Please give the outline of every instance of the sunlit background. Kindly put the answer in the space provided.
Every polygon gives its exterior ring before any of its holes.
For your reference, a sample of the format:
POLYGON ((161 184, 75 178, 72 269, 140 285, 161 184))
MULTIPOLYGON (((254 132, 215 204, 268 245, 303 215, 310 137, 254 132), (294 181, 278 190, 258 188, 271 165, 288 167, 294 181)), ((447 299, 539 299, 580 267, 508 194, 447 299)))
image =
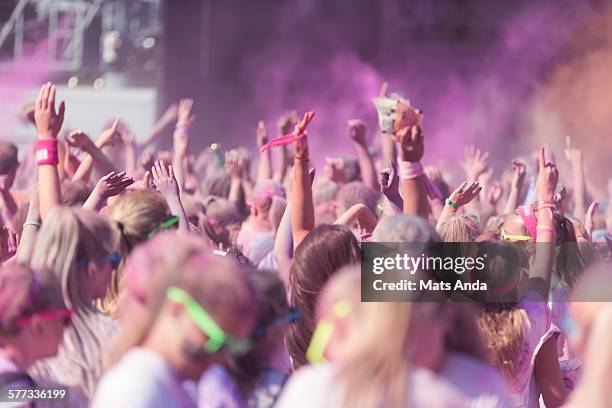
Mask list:
POLYGON ((254 147, 256 120, 264 119, 273 133, 275 118, 286 109, 315 110, 318 116, 312 126, 312 148, 318 160, 347 150, 346 119, 362 117, 374 135, 375 115, 370 101, 384 80, 425 111, 425 131, 429 142, 425 159, 451 171, 466 143, 474 143, 491 151, 500 172, 514 155, 527 156, 530 148, 545 142, 561 157, 566 134, 571 136, 587 157, 587 174, 593 192, 601 191, 610 172, 612 108, 612 13, 608 1, 568 0, 521 0, 511 1, 469 0, 241 0, 0 0, 0 137, 23 143, 33 140, 33 129, 18 118, 23 105, 32 101, 41 82, 50 80, 60 85, 59 96, 68 103, 66 126, 96 133, 115 116, 120 115, 138 137, 143 137, 167 106, 184 95, 196 99, 197 124, 192 136, 196 149, 216 141, 229 148, 242 144, 254 147))

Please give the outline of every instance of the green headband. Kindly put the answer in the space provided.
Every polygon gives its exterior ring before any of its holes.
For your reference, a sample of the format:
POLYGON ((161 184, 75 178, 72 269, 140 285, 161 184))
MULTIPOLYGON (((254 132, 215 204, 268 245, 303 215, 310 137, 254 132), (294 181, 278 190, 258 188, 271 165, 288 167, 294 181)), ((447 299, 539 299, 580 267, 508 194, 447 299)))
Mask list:
MULTIPOLYGON (((333 332, 334 326, 334 321, 331 319, 321 319, 317 325, 314 332, 309 346, 307 350, 306 356, 309 362, 313 364, 325 361, 324 354, 333 332)), ((347 317, 352 311, 352 304, 346 300, 340 300, 332 306, 331 313, 334 320, 347 317)))
POLYGON ((212 354, 219 352, 222 348, 226 348, 230 354, 241 354, 245 352, 250 348, 251 344, 249 340, 238 340, 234 339, 221 328, 199 303, 188 294, 185 290, 175 287, 169 287, 166 293, 168 299, 183 304, 194 323, 207 335, 208 339, 204 345, 204 349, 208 352, 212 354))
POLYGON ((163 229, 167 229, 179 223, 179 217, 177 216, 172 216, 165 220, 159 225, 151 230, 147 235, 148 238, 151 238, 161 230, 163 229))

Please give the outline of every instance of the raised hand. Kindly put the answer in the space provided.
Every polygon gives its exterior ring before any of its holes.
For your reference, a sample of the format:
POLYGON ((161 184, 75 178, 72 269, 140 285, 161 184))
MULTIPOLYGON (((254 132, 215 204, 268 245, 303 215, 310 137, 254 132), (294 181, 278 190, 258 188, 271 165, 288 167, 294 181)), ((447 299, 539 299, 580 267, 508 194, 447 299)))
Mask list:
POLYGON ((143 185, 145 189, 154 189, 155 186, 154 186, 152 178, 152 174, 150 170, 146 170, 143 176, 143 185))
POLYGON ((160 122, 168 124, 173 122, 177 119, 178 115, 178 104, 176 103, 172 103, 167 109, 160 118, 159 120, 160 122))
POLYGON ((88 151, 93 144, 92 140, 90 138, 87 134, 80 130, 74 130, 66 137, 66 141, 70 147, 78 148, 84 151, 88 151))
POLYGON ((514 171, 512 180, 511 184, 513 188, 520 189, 524 182, 526 174, 526 165, 522 162, 518 160, 514 159, 512 163, 514 171))
POLYGON ((143 150, 138 159, 138 163, 142 168, 148 170, 149 169, 154 165, 156 158, 154 149, 152 147, 148 147, 143 150))
POLYGON ((64 101, 60 102, 57 112, 56 113, 55 104, 56 88, 50 82, 42 86, 36 101, 35 106, 34 116, 39 138, 44 139, 56 139, 61 129, 64 120, 65 106, 64 101))
POLYGON ((104 176, 99 180, 94 189, 94 193, 98 194, 100 198, 107 198, 118 195, 126 189, 126 188, 134 183, 134 181, 132 177, 127 176, 125 171, 118 173, 112 172, 104 176))
POLYGON ((397 172, 396 166, 392 162, 392 167, 382 169, 379 173, 379 183, 383 194, 388 197, 392 195, 397 194, 399 190, 399 178, 397 172))
POLYGON ((110 128, 103 130, 99 136, 97 140, 97 146, 101 149, 106 146, 113 146, 122 142, 122 134, 120 130, 120 119, 121 118, 117 117, 110 128))
POLYGON ((599 202, 597 201, 593 201, 588 208, 586 212, 585 222, 584 225, 585 229, 589 235, 590 237, 592 233, 592 232, 594 228, 594 220, 593 222, 594 215, 597 211, 599 207, 599 202))
POLYGON ((572 166, 580 166, 582 163, 582 151, 579 149, 571 146, 571 140, 570 136, 566 136, 566 147, 564 151, 566 159, 569 161, 572 166))
POLYGON ((295 111, 289 111, 281 115, 277 122, 277 131, 278 135, 286 135, 291 132, 298 121, 297 115, 295 111))
POLYGON ((174 171, 171 165, 167 165, 162 161, 157 161, 151 169, 151 174, 153 179, 153 183, 156 189, 165 197, 179 197, 179 188, 178 183, 174 174, 174 171))
POLYGON ((366 129, 365 125, 360 119, 351 119, 347 121, 348 129, 348 134, 351 139, 356 143, 362 145, 366 145, 366 137, 365 139, 366 129))
POLYGON ((382 169, 378 174, 378 184, 382 193, 391 204, 391 206, 385 205, 384 213, 388 210, 393 213, 400 212, 403 207, 403 200, 399 192, 400 184, 396 163, 391 162, 391 167, 382 169))
MULTIPOLYGON (((308 161, 309 159, 308 135, 304 134, 304 136, 300 138, 296 141, 294 156, 294 161, 308 161)), ((295 126, 293 133, 297 135, 304 133, 307 127, 310 122, 314 116, 314 112, 310 111, 305 113, 302 119, 295 126)))
POLYGON ((464 158, 461 162, 461 165, 466 173, 468 181, 474 181, 478 180, 478 177, 488 169, 488 163, 489 153, 480 150, 475 148, 475 146, 471 145, 465 149, 464 154, 464 158))
POLYGON ((468 181, 464 181, 456 190, 452 192, 449 198, 458 206, 463 206, 467 204, 477 197, 480 192, 482 188, 478 182, 474 182, 468 183, 468 181))
POLYGON ((257 147, 260 148, 265 145, 268 141, 268 137, 264 121, 259 119, 256 132, 257 143, 257 147))
POLYGON ((425 173, 432 183, 436 184, 442 182, 443 182, 442 175, 442 174, 439 169, 435 167, 430 165, 426 165, 425 167, 424 165, 424 171, 425 173))
POLYGON ((191 113, 193 105, 193 99, 186 98, 179 101, 178 110, 177 126, 181 126, 188 127, 192 125, 196 118, 191 113))
POLYGON ((558 180, 558 171, 556 165, 550 162, 547 163, 545 157, 545 149, 541 148, 539 152, 538 161, 539 167, 538 165, 539 170, 536 182, 536 194, 537 200, 541 200, 547 203, 553 203, 553 200, 558 180))
POLYGON ((383 82, 379 91, 379 97, 385 97, 387 94, 388 90, 388 86, 389 86, 388 82, 383 82))
POLYGON ((331 180, 339 184, 343 184, 346 183, 346 175, 344 165, 344 160, 341 158, 335 158, 325 157, 326 163, 324 170, 324 175, 331 180))
POLYGON ((503 193, 503 189, 502 184, 497 181, 493 181, 490 185, 487 192, 487 202, 493 206, 494 207, 496 206, 501 197, 503 193))
POLYGON ((181 131, 175 131, 173 134, 173 144, 174 154, 180 157, 184 157, 187 155, 189 143, 189 138, 187 132, 181 131))
POLYGON ((244 155, 240 153, 239 149, 233 149, 226 152, 225 155, 225 168, 230 177, 239 179, 243 177, 244 161, 244 155))
POLYGON ((309 111, 304 114, 304 115, 302 119, 295 125, 294 132, 295 135, 298 135, 306 131, 306 129, 309 124, 314 117, 314 113, 313 111, 309 111))
POLYGON ((560 184, 559 183, 558 190, 555 194, 553 200, 553 202, 556 206, 558 211, 563 210, 564 208, 564 204, 567 197, 567 191, 566 187, 560 184))
POLYGON ((424 153, 424 139, 422 130, 420 126, 416 125, 409 127, 405 127, 394 134, 394 139, 400 143, 400 157, 402 161, 417 162, 421 160, 424 153))

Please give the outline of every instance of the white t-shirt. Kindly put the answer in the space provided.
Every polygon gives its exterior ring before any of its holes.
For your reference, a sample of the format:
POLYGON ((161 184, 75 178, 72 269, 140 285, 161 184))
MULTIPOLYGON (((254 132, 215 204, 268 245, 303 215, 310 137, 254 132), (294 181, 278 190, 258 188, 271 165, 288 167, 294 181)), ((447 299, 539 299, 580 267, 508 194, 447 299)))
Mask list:
POLYGON ((438 374, 443 378, 462 391, 466 397, 466 407, 475 408, 501 408, 510 407, 509 402, 509 395, 505 381, 498 369, 487 363, 478 360, 464 354, 456 353, 449 353, 446 358, 441 370, 438 374))
POLYGON ((135 348, 130 351, 109 371, 103 376, 97 388, 91 408, 174 408, 196 407, 196 403, 188 395, 182 384, 182 380, 159 354, 143 348, 135 348))
POLYGON ((527 292, 518 306, 521 309, 525 312, 528 318, 522 329, 523 331, 524 342, 521 355, 518 361, 520 369, 518 373, 513 380, 508 384, 511 395, 511 406, 517 408, 522 407, 535 408, 539 407, 539 399, 540 391, 535 381, 534 370, 536 356, 543 344, 551 337, 558 333, 558 329, 552 324, 551 313, 546 302, 535 292, 527 292))
MULTIPOLYGON (((340 407, 343 399, 343 391, 335 378, 338 367, 331 363, 323 363, 318 365, 304 367, 297 371, 289 380, 277 403, 276 408, 287 408, 340 407)), ((414 368, 411 372, 408 387, 408 397, 407 406, 414 408, 444 408, 465 407, 465 398, 462 392, 452 385, 426 369, 414 368)))

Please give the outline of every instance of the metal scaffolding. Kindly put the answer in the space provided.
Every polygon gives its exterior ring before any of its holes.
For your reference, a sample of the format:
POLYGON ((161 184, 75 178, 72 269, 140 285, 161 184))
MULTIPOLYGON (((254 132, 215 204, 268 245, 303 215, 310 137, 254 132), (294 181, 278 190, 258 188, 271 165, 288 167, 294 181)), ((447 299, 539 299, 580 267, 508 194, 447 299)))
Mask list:
MULTIPOLYGON (((50 69, 60 71, 76 71, 82 67, 86 31, 96 17, 100 15, 104 32, 115 30, 127 40, 137 39, 141 41, 145 36, 158 35, 161 31, 161 23, 157 20, 161 0, 16 0, 10 17, 4 22, 0 31, 0 64, 7 63, 25 56, 46 40, 50 69), (141 18, 133 19, 134 13, 141 18)), ((101 45, 96 43, 96 48, 101 45)))

